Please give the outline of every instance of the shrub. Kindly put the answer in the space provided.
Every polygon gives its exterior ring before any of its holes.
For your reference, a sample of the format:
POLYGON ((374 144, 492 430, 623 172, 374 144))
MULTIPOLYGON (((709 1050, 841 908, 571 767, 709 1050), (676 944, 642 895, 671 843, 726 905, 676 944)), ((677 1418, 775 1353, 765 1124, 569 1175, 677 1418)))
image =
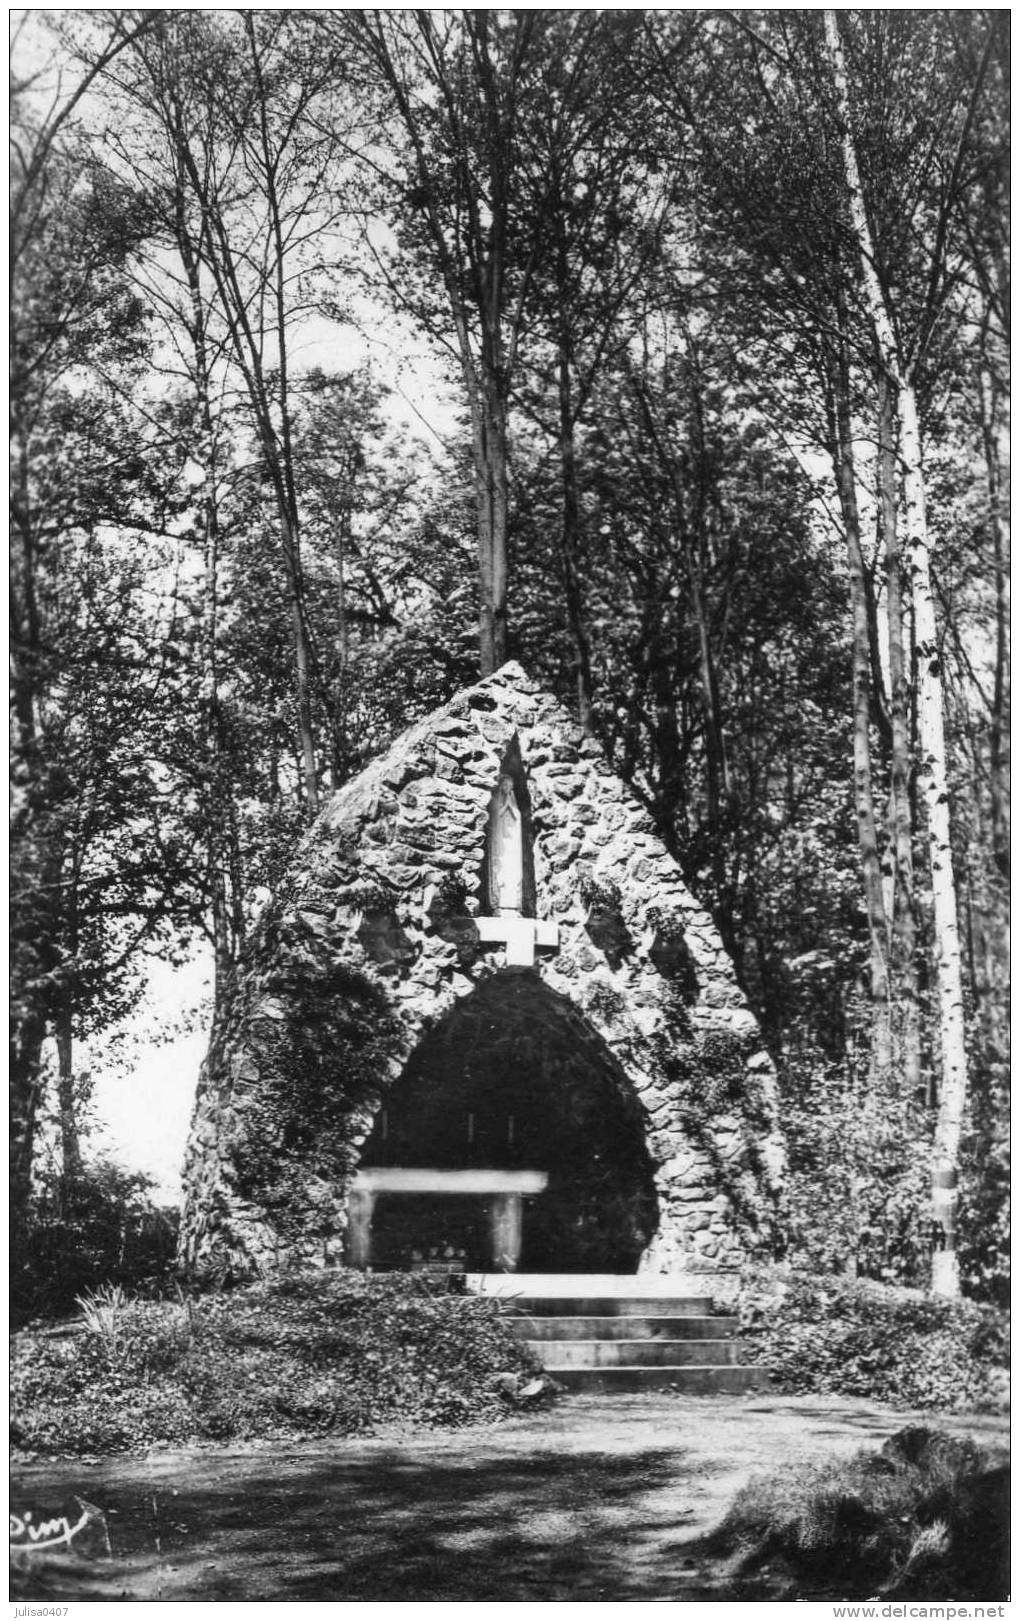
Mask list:
POLYGON ((1008 1358, 1008 1319, 999 1309, 966 1301, 949 1301, 873 1282, 806 1276, 774 1269, 746 1279, 741 1302, 742 1333, 756 1363, 768 1369, 778 1389, 787 1392, 826 1392, 865 1396, 897 1405, 924 1408, 993 1410, 1004 1404, 1008 1358))
MULTIPOLYGON (((784 1253, 799 1266, 829 1272, 853 1263, 857 1275, 886 1283, 924 1287, 930 1272, 934 1231, 931 1210, 931 1159, 935 1114, 921 1098, 907 1095, 896 1065, 880 1076, 869 1074, 868 1041, 857 1047, 856 1082, 849 1085, 845 1053, 835 1062, 809 1047, 788 1049, 778 1067, 781 1109, 788 1152, 785 1192, 784 1253)), ((968 1297, 1004 1306, 1009 1304, 1010 1225, 1009 1076, 1004 1057, 983 1050, 979 1042, 973 1060, 960 1162, 960 1202, 957 1241, 962 1285, 968 1297)), ((855 1002, 851 1021, 860 1035, 870 1028, 870 1014, 855 1002)))
POLYGON ((924 1286, 931 1258, 930 1175, 932 1119, 929 1111, 899 1094, 900 1079, 895 1073, 855 1087, 848 1087, 845 1066, 802 1055, 785 1059, 779 1070, 781 1109, 789 1154, 785 1194, 785 1251, 803 1267, 830 1273, 852 1262, 858 1274, 884 1283, 924 1286))
POLYGON ((485 1421, 507 1410, 507 1376, 522 1376, 534 1367, 497 1301, 440 1294, 440 1284, 412 1276, 373 1277, 347 1271, 287 1274, 228 1293, 173 1302, 105 1301, 100 1315, 90 1302, 80 1332, 60 1340, 28 1329, 15 1336, 12 1363, 15 1443, 38 1453, 115 1452, 168 1442, 363 1433, 393 1420, 424 1427, 485 1421))
POLYGON ((30 1212, 26 1245, 12 1263, 11 1289, 13 1321, 22 1323, 32 1316, 70 1314, 80 1294, 106 1286, 119 1286, 135 1294, 159 1295, 171 1286, 177 1241, 178 1211, 154 1202, 154 1183, 145 1174, 127 1172, 109 1160, 99 1160, 82 1168, 70 1181, 56 1174, 45 1174, 36 1189, 30 1212))
POLYGON ((965 1137, 961 1159, 961 1200, 959 1214, 959 1259, 964 1288, 971 1297, 1008 1307, 1010 1296, 1010 1261, 1011 1249, 1010 1202, 1011 1181, 1010 1148, 1009 1066, 1005 1056, 987 1050, 978 1056, 970 1092, 970 1130, 965 1137))
POLYGON ((387 1075, 401 1043, 400 1027, 381 988, 363 974, 336 960, 308 926, 287 919, 285 929, 274 913, 260 923, 274 952, 272 973, 266 975, 261 986, 280 1016, 258 1016, 258 1038, 268 1079, 258 1089, 254 1107, 224 1136, 223 1147, 239 1196, 271 1211, 274 1229, 284 1238, 335 1240, 340 1227, 336 1200, 318 1201, 312 1194, 316 1183, 337 1184, 349 1172, 349 1142, 336 1123, 354 1112, 376 1112, 380 1077, 387 1075))
POLYGON ((800 1466, 750 1482, 737 1496, 714 1541, 717 1547, 739 1555, 743 1573, 779 1556, 796 1576, 841 1596, 851 1593, 939 1599, 986 1599, 1007 1596, 1008 1502, 1002 1471, 989 1469, 989 1460, 970 1440, 959 1440, 941 1432, 911 1426, 890 1439, 879 1452, 860 1452, 852 1459, 800 1466))

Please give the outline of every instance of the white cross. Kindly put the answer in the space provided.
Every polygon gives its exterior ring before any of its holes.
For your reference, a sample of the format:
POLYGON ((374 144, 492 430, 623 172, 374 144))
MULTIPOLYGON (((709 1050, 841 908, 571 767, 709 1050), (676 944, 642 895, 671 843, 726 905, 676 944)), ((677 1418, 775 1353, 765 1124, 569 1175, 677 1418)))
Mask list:
POLYGON ((558 924, 516 915, 503 915, 498 917, 479 916, 475 920, 480 940, 484 943, 503 943, 506 947, 506 966, 533 966, 537 947, 557 949, 559 941, 558 924))

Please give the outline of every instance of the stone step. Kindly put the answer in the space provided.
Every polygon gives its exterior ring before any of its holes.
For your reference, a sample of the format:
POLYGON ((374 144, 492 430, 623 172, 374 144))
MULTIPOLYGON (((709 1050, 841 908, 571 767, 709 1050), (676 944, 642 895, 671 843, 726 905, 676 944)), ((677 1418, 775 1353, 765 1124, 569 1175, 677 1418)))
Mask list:
POLYGON ((498 1296, 510 1310, 509 1323, 552 1378, 569 1390, 609 1393, 669 1389, 688 1394, 738 1394, 767 1388, 767 1378, 759 1368, 741 1366, 737 1316, 712 1312, 713 1297, 696 1292, 698 1279, 681 1275, 654 1278, 625 1275, 481 1275, 468 1279, 468 1286, 480 1293, 498 1296))
POLYGON ((634 1339, 574 1339, 557 1341, 530 1339, 523 1342, 555 1378, 565 1369, 586 1368, 718 1367, 737 1365, 740 1346, 733 1340, 634 1339))
POLYGON ((760 1368, 735 1365, 687 1366, 558 1367, 546 1361, 545 1368, 550 1377, 568 1390, 608 1394, 641 1393, 655 1389, 674 1389, 678 1394, 701 1395, 724 1394, 747 1394, 767 1389, 767 1377, 760 1368))
POLYGON ((739 1319, 731 1316, 661 1315, 657 1314, 598 1316, 564 1315, 513 1315, 514 1332, 533 1341, 650 1339, 655 1340, 729 1340, 737 1334, 739 1319))
POLYGON ((708 1296, 664 1296, 652 1298, 647 1295, 623 1296, 605 1296, 594 1293, 586 1296, 540 1296, 525 1294, 514 1297, 512 1303, 516 1312, 525 1316, 562 1317, 572 1316, 591 1317, 680 1317, 703 1318, 711 1315, 712 1298, 708 1296))
POLYGON ((662 1299, 700 1301, 702 1311, 708 1311, 712 1297, 704 1295, 704 1279, 690 1274, 676 1274, 659 1276, 631 1274, 565 1273, 519 1273, 465 1273, 465 1286, 469 1292, 515 1300, 526 1298, 582 1300, 606 1298, 656 1302, 662 1299))

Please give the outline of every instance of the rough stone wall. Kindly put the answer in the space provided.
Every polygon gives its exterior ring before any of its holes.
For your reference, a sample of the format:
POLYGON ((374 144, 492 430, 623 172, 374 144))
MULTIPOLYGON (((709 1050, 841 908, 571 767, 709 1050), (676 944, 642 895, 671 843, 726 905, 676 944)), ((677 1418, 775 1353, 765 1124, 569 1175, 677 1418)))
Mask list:
POLYGON ((692 898, 646 814, 559 705, 510 664, 404 734, 389 752, 333 797, 296 851, 290 872, 254 931, 201 1073, 186 1163, 182 1261, 243 1271, 296 1256, 330 1263, 342 1257, 346 1186, 375 1113, 426 1030, 503 962, 503 947, 480 944, 470 920, 478 911, 488 809, 501 764, 516 735, 530 795, 538 914, 559 924, 559 949, 539 954, 536 971, 551 989, 567 996, 622 1064, 644 1113, 660 1208, 660 1228, 641 1262, 642 1271, 726 1274, 769 1239, 783 1166, 773 1070, 713 924, 692 898))

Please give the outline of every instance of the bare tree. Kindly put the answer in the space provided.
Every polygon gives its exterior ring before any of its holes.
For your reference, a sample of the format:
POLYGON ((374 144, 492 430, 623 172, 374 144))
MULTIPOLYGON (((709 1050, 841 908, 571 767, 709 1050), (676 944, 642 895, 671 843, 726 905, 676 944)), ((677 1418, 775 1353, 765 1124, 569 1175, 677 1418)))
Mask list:
POLYGON ((319 764, 313 721, 315 655, 306 606, 302 559, 302 519, 293 443, 291 349, 300 318, 316 305, 315 279, 322 270, 338 211, 332 176, 337 149, 331 112, 343 74, 336 53, 322 52, 320 37, 303 13, 243 13, 226 21, 203 14, 161 14, 154 28, 134 42, 121 83, 161 134, 164 183, 174 187, 178 206, 177 246, 184 244, 186 278, 195 298, 205 282, 239 379, 275 512, 291 622, 297 738, 305 808, 312 817, 319 805, 319 764))
POLYGON ((398 268, 378 257, 379 268, 395 299, 456 356, 470 413, 480 590, 479 633, 481 673, 488 674, 507 658, 507 540, 509 509, 509 404, 552 193, 549 183, 524 208, 522 126, 529 102, 541 89, 543 19, 537 12, 352 12, 349 24, 403 138, 405 158, 397 167, 374 166, 399 225, 405 250, 398 268))

